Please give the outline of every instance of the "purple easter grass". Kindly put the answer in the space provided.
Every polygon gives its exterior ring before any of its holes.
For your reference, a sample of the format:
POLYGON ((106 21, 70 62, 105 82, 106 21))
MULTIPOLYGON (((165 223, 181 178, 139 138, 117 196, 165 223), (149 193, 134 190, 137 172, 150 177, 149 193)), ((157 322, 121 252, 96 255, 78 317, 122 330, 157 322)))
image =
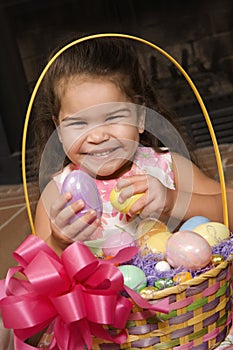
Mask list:
MULTIPOLYGON (((147 277, 147 286, 154 286, 155 281, 164 278, 173 279, 174 276, 181 272, 190 272, 193 278, 214 268, 214 267, 210 262, 206 267, 199 269, 195 271, 191 271, 190 269, 184 268, 181 265, 177 268, 171 268, 171 270, 162 272, 155 269, 155 266, 158 261, 164 260, 162 254, 149 253, 145 255, 139 250, 138 254, 131 259, 128 263, 136 266, 143 270, 147 277)), ((233 253, 233 236, 231 236, 229 240, 224 241, 212 247, 212 254, 218 254, 223 256, 224 260, 227 260, 233 253)))

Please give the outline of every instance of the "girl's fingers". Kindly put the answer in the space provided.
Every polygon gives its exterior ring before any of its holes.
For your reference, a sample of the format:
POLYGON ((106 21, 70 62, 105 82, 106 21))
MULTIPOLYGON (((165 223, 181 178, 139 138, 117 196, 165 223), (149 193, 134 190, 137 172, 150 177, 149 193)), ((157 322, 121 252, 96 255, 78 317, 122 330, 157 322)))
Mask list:
POLYGON ((136 201, 135 202, 130 208, 129 212, 127 214, 132 217, 137 214, 142 212, 144 208, 148 203, 147 193, 146 193, 136 201))
POLYGON ((59 198, 54 201, 55 202, 51 205, 50 212, 50 216, 54 218, 55 217, 58 215, 61 210, 62 210, 72 197, 71 193, 68 192, 63 195, 59 196, 59 198))
POLYGON ((78 201, 68 206, 63 209, 58 210, 57 215, 53 216, 56 212, 55 209, 53 213, 51 213, 51 221, 53 221, 57 226, 62 228, 63 227, 68 224, 70 220, 74 215, 85 207, 85 203, 81 200, 78 200, 78 201))
POLYGON ((96 213, 94 210, 90 210, 85 214, 81 217, 76 220, 71 224, 70 225, 66 225, 62 231, 63 234, 68 237, 74 240, 86 240, 96 229, 99 225, 100 224, 100 220, 96 218, 96 213))
POLYGON ((116 191, 119 191, 128 186, 135 185, 139 182, 146 182, 147 180, 147 176, 143 174, 137 174, 139 175, 130 176, 126 178, 121 179, 117 182, 116 187, 116 191))
POLYGON ((77 233, 73 239, 76 240, 86 241, 91 239, 91 237, 96 230, 100 225, 100 219, 97 218, 95 221, 90 224, 87 224, 83 230, 81 232, 77 233))
POLYGON ((135 194, 143 193, 147 191, 148 189, 148 182, 146 178, 142 180, 144 181, 139 181, 129 186, 123 188, 120 192, 118 197, 118 201, 121 203, 122 203, 127 199, 131 197, 135 194))
POLYGON ((58 200, 51 206, 50 214, 50 218, 53 232, 54 232, 54 236, 61 240, 61 237, 67 238, 69 242, 76 240, 87 240, 94 232, 100 224, 100 220, 96 218, 96 213, 94 210, 90 210, 72 223, 69 221, 74 217, 76 213, 80 212, 85 207, 85 203, 81 200, 79 200, 69 205, 67 205, 72 197, 71 193, 68 192, 60 196, 58 200))

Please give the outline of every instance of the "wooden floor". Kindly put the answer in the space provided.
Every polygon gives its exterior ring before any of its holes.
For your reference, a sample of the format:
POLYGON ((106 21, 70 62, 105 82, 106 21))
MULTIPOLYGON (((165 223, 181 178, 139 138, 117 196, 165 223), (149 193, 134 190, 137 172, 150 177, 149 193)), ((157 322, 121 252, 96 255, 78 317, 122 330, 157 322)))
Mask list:
MULTIPOLYGON (((15 265, 16 263, 13 257, 12 253, 26 237, 31 232, 27 213, 23 187, 22 185, 11 185, 9 186, 0 186, 0 279, 4 278, 7 271, 9 267, 15 265)), ((31 185, 29 187, 29 195, 32 211, 34 212, 35 205, 38 197, 38 193, 35 186, 31 185)))

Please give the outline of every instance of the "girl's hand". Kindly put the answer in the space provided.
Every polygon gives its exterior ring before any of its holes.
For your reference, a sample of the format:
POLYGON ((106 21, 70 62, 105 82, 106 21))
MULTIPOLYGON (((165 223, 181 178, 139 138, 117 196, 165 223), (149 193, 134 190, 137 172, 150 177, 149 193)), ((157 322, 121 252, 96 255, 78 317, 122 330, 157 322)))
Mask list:
POLYGON ((132 176, 119 180, 116 186, 116 191, 121 191, 118 198, 118 202, 122 203, 133 195, 141 193, 145 194, 137 200, 132 206, 128 214, 129 216, 133 216, 140 212, 140 216, 143 218, 153 215, 153 217, 168 216, 171 214, 175 201, 175 191, 165 187, 159 180, 154 177, 150 175, 139 174, 132 176))
POLYGON ((60 246, 66 246, 70 244, 74 241, 80 240, 82 241, 89 240, 91 236, 96 230, 100 224, 100 219, 96 218, 96 213, 93 209, 89 211, 75 221, 70 224, 70 220, 74 215, 85 207, 85 203, 81 200, 79 200, 67 206, 66 205, 72 197, 71 193, 66 193, 59 196, 55 203, 52 204, 50 210, 50 221, 53 239, 58 243, 60 242, 60 246))

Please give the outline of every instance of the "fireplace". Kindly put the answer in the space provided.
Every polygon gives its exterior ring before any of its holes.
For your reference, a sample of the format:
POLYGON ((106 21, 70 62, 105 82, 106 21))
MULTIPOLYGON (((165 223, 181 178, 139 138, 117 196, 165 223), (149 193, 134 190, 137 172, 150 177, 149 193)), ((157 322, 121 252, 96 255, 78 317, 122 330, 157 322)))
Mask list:
MULTIPOLYGON (((5 0, 0 3, 0 33, 2 46, 1 50, 0 79, 1 92, 0 99, 0 135, 1 139, 0 160, 0 184, 21 183, 21 142, 23 125, 28 101, 35 83, 45 64, 47 56, 54 47, 60 43, 61 37, 69 37, 84 33, 116 32, 135 35, 148 40, 163 48, 175 58, 189 74, 196 85, 206 105, 212 120, 219 144, 233 144, 233 138, 233 68, 233 21, 233 3, 229 0, 204 0, 169 2, 161 0, 152 2, 132 0, 118 1, 99 0, 95 1, 61 0, 40 1, 28 0, 5 0)), ((145 49, 145 67, 150 71, 151 77, 159 87, 159 91, 166 104, 174 111, 184 131, 191 139, 196 148, 210 147, 211 143, 208 130, 196 100, 186 82, 177 70, 170 62, 166 62, 158 53, 145 49)), ((27 146, 30 153, 30 139, 27 146)))

